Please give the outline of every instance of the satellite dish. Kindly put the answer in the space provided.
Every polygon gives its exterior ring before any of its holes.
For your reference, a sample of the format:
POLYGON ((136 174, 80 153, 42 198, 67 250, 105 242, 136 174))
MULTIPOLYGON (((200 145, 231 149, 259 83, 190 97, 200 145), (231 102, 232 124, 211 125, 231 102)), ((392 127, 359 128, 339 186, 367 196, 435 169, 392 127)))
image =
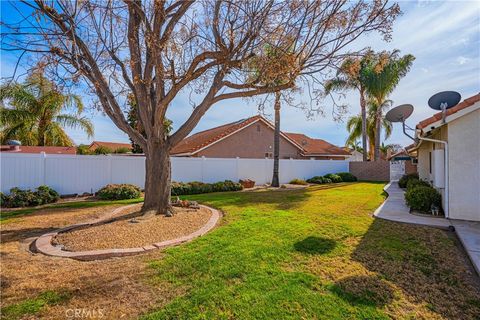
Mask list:
POLYGON ((461 98, 461 96, 458 92, 452 91, 444 91, 438 93, 434 95, 428 100, 428 104, 432 109, 439 110, 445 110, 450 108, 456 105, 460 102, 461 98))
POLYGON ((410 104, 402 104, 388 111, 386 115, 386 119, 391 122, 403 122, 413 113, 414 107, 410 104))

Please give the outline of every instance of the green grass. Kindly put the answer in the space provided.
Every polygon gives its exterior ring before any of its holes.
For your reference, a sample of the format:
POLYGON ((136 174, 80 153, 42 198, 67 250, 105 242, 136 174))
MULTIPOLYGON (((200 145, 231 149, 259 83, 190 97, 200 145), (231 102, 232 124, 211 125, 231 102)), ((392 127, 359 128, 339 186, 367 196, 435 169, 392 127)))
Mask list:
POLYGON ((463 269, 458 267, 458 260, 446 261, 446 257, 459 252, 454 243, 444 231, 427 228, 419 228, 371 219, 371 214, 383 201, 383 183, 353 183, 312 187, 304 190, 224 193, 191 196, 187 197, 220 209, 226 213, 221 226, 209 234, 189 244, 169 249, 161 260, 152 261, 151 266, 157 273, 153 282, 159 285, 166 282, 185 293, 177 297, 161 308, 145 315, 143 319, 350 319, 431 318, 434 311, 446 316, 468 319, 479 313, 480 308, 472 302, 479 298, 478 292, 469 286, 463 269))
POLYGON ((28 299, 18 303, 1 308, 1 319, 7 319, 12 320, 19 319, 25 316, 30 315, 34 315, 41 311, 45 306, 50 305, 54 305, 59 304, 66 301, 70 299, 70 295, 66 293, 58 293, 54 291, 45 291, 36 297, 32 299, 28 299))
POLYGON ((109 200, 101 201, 83 201, 69 202, 57 203, 51 204, 37 208, 28 208, 10 211, 6 211, 0 212, 0 224, 5 223, 9 221, 13 218, 20 217, 46 209, 74 209, 89 208, 94 207, 111 205, 118 204, 131 204, 143 202, 143 198, 139 198, 137 199, 118 200, 108 201, 109 200))

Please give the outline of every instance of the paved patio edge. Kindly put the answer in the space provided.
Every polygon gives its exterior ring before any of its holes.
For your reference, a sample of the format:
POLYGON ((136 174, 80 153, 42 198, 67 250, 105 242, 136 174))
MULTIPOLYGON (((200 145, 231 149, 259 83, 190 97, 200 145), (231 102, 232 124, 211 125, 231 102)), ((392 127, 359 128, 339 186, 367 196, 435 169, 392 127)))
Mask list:
POLYGON ((86 261, 106 259, 116 257, 128 256, 177 245, 190 241, 205 234, 214 228, 221 216, 219 211, 208 206, 200 205, 200 207, 210 210, 212 215, 205 225, 198 230, 188 235, 140 247, 130 248, 117 248, 96 250, 84 251, 64 251, 61 246, 56 246, 52 245, 53 238, 59 233, 94 224, 110 220, 121 211, 137 204, 120 207, 114 210, 101 218, 83 223, 71 225, 43 235, 37 238, 33 243, 35 250, 45 255, 64 258, 69 258, 86 261))

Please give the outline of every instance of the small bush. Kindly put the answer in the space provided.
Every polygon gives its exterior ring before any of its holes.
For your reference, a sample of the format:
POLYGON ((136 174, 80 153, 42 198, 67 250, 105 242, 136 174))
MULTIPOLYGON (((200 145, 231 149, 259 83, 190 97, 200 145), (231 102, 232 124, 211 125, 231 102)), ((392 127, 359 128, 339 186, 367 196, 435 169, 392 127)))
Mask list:
POLYGON ((306 185, 309 183, 302 179, 294 179, 290 181, 289 184, 300 185, 306 185))
POLYGON ((176 196, 197 194, 215 192, 236 191, 244 189, 241 184, 228 180, 224 180, 226 181, 213 183, 212 184, 195 181, 187 183, 173 182, 171 186, 171 195, 176 196))
POLYGON ((339 175, 335 174, 326 174, 328 175, 324 175, 324 178, 330 179, 333 183, 337 183, 342 182, 342 178, 339 175))
POLYGON ((76 150, 78 155, 91 155, 92 153, 93 152, 89 149, 89 145, 82 144, 78 146, 77 145, 77 150, 76 150))
POLYGON ((356 177, 352 174, 348 172, 342 172, 335 175, 339 175, 343 182, 353 182, 357 181, 357 177, 356 177))
POLYGON ((54 190, 47 186, 43 185, 38 187, 35 191, 27 190, 23 190, 19 188, 12 188, 10 191, 10 195, 1 194, 1 207, 9 207, 13 208, 20 207, 36 206, 50 203, 58 201, 60 197, 58 193, 54 190))
POLYGON ((140 188, 134 185, 130 184, 109 184, 104 187, 97 192, 98 197, 105 200, 114 200, 133 199, 141 197, 141 192, 140 188))
POLYGON ((411 174, 404 175, 399 179, 398 183, 400 188, 406 188, 407 186, 408 181, 412 179, 416 180, 420 180, 419 179, 418 173, 413 173, 411 174))
POLYGON ((315 176, 311 178, 306 180, 306 182, 316 184, 324 184, 325 182, 325 181, 324 177, 320 176, 315 176))
POLYGON ((325 184, 333 183, 333 182, 330 178, 326 178, 324 177, 323 179, 325 184))
POLYGON ((411 209, 416 210, 427 213, 429 213, 433 205, 439 207, 441 206, 441 196, 439 192, 435 188, 428 186, 422 186, 418 186, 407 190, 405 194, 405 199, 407 204, 411 209))
POLYGON ((113 152, 110 148, 103 146, 99 146, 94 150, 94 154, 97 155, 104 155, 111 154, 113 152))
POLYGON ((429 183, 426 181, 418 179, 409 179, 407 183, 407 190, 416 188, 416 187, 420 186, 424 186, 431 187, 430 183, 429 183))
POLYGON ((128 153, 132 152, 130 151, 132 150, 126 147, 122 147, 118 148, 113 152, 117 154, 123 154, 128 153))

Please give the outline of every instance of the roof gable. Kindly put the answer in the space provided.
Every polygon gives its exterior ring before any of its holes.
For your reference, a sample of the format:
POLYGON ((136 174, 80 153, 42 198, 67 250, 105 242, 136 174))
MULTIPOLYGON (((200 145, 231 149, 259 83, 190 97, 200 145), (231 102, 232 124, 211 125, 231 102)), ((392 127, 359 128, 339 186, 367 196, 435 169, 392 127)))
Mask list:
MULTIPOLYGON (((474 105, 475 103, 480 101, 480 93, 466 99, 460 103, 453 107, 449 109, 447 109, 446 114, 447 117, 452 115, 460 111, 470 107, 474 105)), ((416 127, 418 129, 423 129, 436 122, 442 120, 442 112, 438 112, 432 116, 419 122, 416 127)))
MULTIPOLYGON (((210 129, 199 132, 186 138, 173 148, 171 152, 172 155, 193 155, 226 138, 238 132, 259 121, 267 125, 270 129, 274 130, 274 126, 267 120, 261 116, 256 116, 230 123, 210 129)), ((302 151, 302 148, 297 143, 282 132, 281 131, 281 136, 296 147, 302 151)))

